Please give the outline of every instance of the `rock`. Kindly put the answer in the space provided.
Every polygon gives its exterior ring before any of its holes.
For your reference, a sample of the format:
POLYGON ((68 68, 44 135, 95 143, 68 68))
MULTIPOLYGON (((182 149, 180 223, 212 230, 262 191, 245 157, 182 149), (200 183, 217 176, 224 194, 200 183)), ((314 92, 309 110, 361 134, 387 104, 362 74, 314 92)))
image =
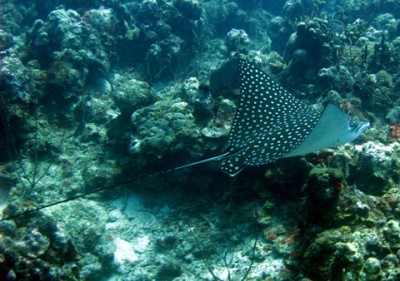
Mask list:
POLYGON ((227 34, 225 38, 225 44, 229 52, 247 53, 250 47, 250 40, 247 34, 244 30, 240 29, 231 29, 227 34))
POLYGON ((381 266, 380 262, 377 258, 371 257, 365 261, 365 262, 362 269, 359 280, 362 281, 366 281, 381 280, 383 276, 383 272, 381 270, 381 266))

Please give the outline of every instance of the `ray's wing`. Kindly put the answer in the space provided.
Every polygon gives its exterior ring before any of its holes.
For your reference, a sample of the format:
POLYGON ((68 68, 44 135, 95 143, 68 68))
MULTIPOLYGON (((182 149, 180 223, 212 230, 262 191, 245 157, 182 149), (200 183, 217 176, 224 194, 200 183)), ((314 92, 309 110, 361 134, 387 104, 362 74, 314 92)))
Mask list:
POLYGON ((239 105, 233 122, 227 145, 231 152, 235 154, 233 157, 229 157, 222 161, 221 168, 224 172, 232 176, 237 174, 247 166, 255 166, 268 163, 283 157, 302 143, 312 131, 318 121, 321 114, 310 106, 305 104, 284 89, 254 65, 239 59, 239 71, 241 82, 240 90, 241 94, 239 105))
POLYGON ((361 121, 357 119, 354 119, 348 116, 336 105, 332 104, 328 104, 324 110, 318 122, 311 133, 308 136, 302 143, 288 154, 284 157, 289 157, 303 155, 330 147, 338 146, 354 140, 370 125, 368 122, 361 121), (353 126, 350 124, 353 123, 353 126))

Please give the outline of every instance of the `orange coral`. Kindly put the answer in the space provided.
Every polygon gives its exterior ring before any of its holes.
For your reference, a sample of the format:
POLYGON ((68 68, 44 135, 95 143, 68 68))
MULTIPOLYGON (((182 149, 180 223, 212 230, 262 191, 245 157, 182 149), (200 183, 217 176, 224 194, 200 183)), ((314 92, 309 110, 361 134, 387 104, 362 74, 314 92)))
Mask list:
POLYGON ((397 124, 389 126, 388 139, 388 141, 398 141, 400 138, 400 124, 397 124))

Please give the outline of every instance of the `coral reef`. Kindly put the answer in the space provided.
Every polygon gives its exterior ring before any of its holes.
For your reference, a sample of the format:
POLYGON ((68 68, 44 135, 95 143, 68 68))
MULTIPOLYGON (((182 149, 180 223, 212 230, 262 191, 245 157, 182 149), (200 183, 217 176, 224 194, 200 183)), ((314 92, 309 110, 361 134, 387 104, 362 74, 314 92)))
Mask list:
POLYGON ((16 225, 14 222, 6 221, 1 222, 0 228, 1 232, 0 249, 1 257, 0 275, 3 280, 13 280, 26 279, 46 280, 58 278, 76 279, 78 274, 76 260, 77 253, 68 235, 64 230, 59 227, 53 219, 47 216, 43 216, 34 219, 29 222, 28 227, 21 225, 16 225), (36 228, 32 227, 35 225, 39 226, 36 228))
POLYGON ((245 52, 249 49, 250 45, 250 40, 248 36, 244 30, 241 30, 233 29, 228 32, 225 40, 225 44, 229 52, 245 52))
POLYGON ((400 8, 398 1, 324 0, 233 1, 167 0, 122 1, 104 0, 78 1, 72 0, 29 1, 8 0, 0 3, 0 209, 4 219, 0 221, 0 280, 11 280, 233 280, 400 280, 400 159, 400 8), (239 56, 256 64, 301 100, 322 110, 328 103, 337 103, 346 114, 371 122, 371 128, 353 143, 300 157, 280 160, 262 167, 249 168, 235 178, 229 178, 218 171, 218 163, 211 163, 171 173, 155 173, 220 154, 228 138, 240 95, 235 59, 239 56), (62 204, 34 211, 61 200, 62 204), (108 189, 98 194, 97 188, 108 189), (85 192, 94 194, 80 197, 85 192))

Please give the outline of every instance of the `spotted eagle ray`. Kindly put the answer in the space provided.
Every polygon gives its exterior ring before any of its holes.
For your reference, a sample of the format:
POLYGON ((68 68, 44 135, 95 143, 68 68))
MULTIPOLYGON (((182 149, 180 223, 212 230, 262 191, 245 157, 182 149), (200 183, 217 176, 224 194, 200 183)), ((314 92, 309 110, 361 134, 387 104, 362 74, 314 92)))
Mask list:
POLYGON ((177 170, 211 161, 221 161, 220 169, 231 176, 235 176, 248 166, 257 166, 266 164, 282 158, 304 155, 327 148, 341 145, 356 139, 370 124, 347 115, 336 105, 329 103, 321 113, 313 107, 304 103, 283 88, 253 64, 243 60, 238 60, 240 83, 240 100, 231 129, 225 152, 217 156, 165 171, 167 172, 177 170))
MULTIPOLYGON (((235 176, 248 166, 260 166, 282 158, 304 155, 313 152, 347 143, 356 139, 370 124, 347 115, 336 105, 329 103, 321 113, 313 107, 302 102, 275 82, 266 74, 260 70, 253 64, 243 60, 238 60, 240 83, 240 99, 225 149, 221 155, 184 165, 147 176, 147 178, 212 161, 220 161, 220 167, 222 171, 231 176, 235 176)), ((2 221, 31 213, 92 194, 117 187, 140 180, 139 178, 100 188, 74 196, 27 211, 0 219, 2 221)))

